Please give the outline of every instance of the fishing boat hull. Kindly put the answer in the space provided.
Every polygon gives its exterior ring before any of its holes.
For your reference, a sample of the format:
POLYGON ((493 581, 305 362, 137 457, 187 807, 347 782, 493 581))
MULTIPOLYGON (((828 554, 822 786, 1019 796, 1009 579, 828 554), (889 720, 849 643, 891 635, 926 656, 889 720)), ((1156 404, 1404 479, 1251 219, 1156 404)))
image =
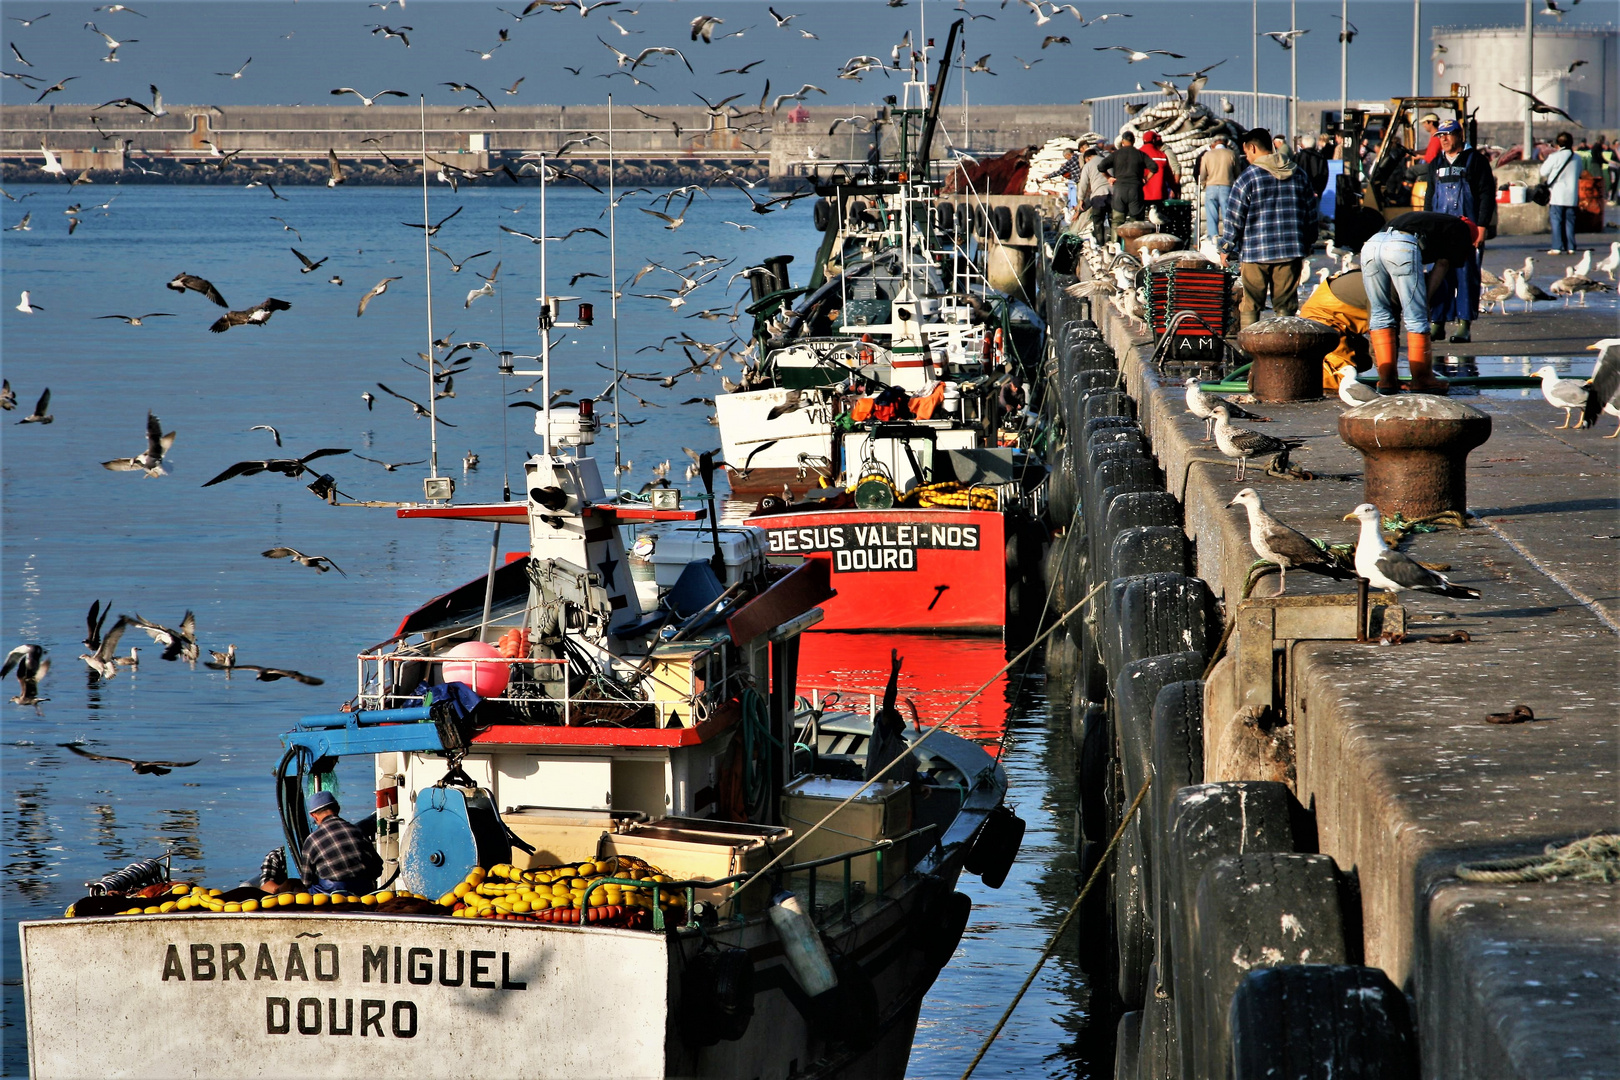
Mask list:
POLYGON ((826 617, 814 631, 906 630, 1002 633, 1007 618, 1007 528, 1005 515, 997 511, 937 509, 844 510, 753 516, 747 522, 767 532, 769 553, 774 559, 819 558, 828 561, 837 596, 821 604, 826 617))
POLYGON ((819 391, 773 388, 754 391, 740 391, 717 397, 716 408, 728 478, 734 496, 780 495, 785 487, 797 497, 816 485, 820 476, 829 471, 833 450, 833 406, 819 391))

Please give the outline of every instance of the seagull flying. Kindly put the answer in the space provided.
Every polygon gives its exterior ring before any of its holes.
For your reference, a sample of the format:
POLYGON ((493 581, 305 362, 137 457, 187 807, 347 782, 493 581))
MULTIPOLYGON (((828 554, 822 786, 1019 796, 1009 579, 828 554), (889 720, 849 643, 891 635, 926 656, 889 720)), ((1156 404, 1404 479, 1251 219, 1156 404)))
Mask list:
MULTIPOLYGON (((1154 55, 1161 55, 1177 59, 1184 59, 1184 55, 1162 50, 1136 50, 1128 47, 1115 45, 1117 46, 1094 47, 1094 51, 1120 51, 1128 54, 1128 63, 1135 63, 1145 60, 1154 55)), ((1092 21, 1102 21, 1101 18, 1092 21)))
POLYGON ((51 394, 50 388, 46 388, 42 393, 36 404, 35 408, 31 414, 17 421, 18 424, 30 424, 34 423, 49 424, 54 422, 54 417, 48 413, 51 394))
POLYGON ((47 699, 38 697, 38 684, 49 671, 50 662, 43 647, 37 644, 24 644, 16 647, 9 653, 0 669, 1 680, 15 668, 19 685, 19 694, 9 699, 16 704, 33 707, 40 713, 39 703, 47 699))
POLYGON ((104 755, 85 750, 79 743, 61 743, 57 746, 65 748, 78 755, 94 761, 116 762, 130 765, 133 772, 143 775, 168 775, 173 769, 192 766, 199 763, 200 759, 189 761, 148 761, 113 755, 104 755))
POLYGON ((218 76, 225 77, 233 80, 240 79, 247 66, 253 61, 250 56, 240 67, 233 72, 214 72, 218 76))
POLYGON ((357 309, 357 318, 364 315, 372 299, 382 295, 386 292, 390 282, 402 279, 402 276, 386 277, 374 286, 360 299, 357 309))
POLYGON ((162 465, 163 458, 172 447, 176 436, 175 432, 163 433, 159 419, 149 411, 146 424, 146 449, 135 457, 117 458, 102 462, 103 467, 111 471, 139 471, 149 478, 166 475, 162 465))
POLYGON ((208 328, 214 333, 223 333, 236 326, 250 325, 261 326, 268 321, 275 312, 289 310, 292 305, 285 301, 271 297, 248 309, 239 311, 229 310, 208 328))
POLYGON ((371 96, 367 96, 356 89, 351 87, 340 87, 330 91, 331 95, 338 96, 345 94, 353 94, 361 99, 364 107, 371 107, 378 99, 389 96, 408 97, 405 92, 394 90, 386 90, 378 92, 371 96))
POLYGON ((346 573, 331 560, 325 556, 313 555, 306 555, 293 548, 285 546, 277 546, 262 552, 263 557, 274 559, 289 558, 306 567, 314 569, 323 574, 330 570, 335 570, 346 577, 346 573))
POLYGON ((1292 50, 1295 39, 1308 33, 1309 29, 1293 29, 1295 30, 1272 32, 1264 32, 1263 36, 1271 38, 1275 41, 1285 50, 1292 50))
POLYGON ((165 286, 177 292, 194 291, 202 295, 219 306, 228 308, 228 304, 212 283, 203 278, 181 272, 165 286))
POLYGON ((193 664, 198 658, 199 653, 196 637, 195 617, 192 611, 186 610, 178 630, 173 629, 147 621, 136 615, 130 617, 129 622, 143 630, 158 644, 164 646, 163 659, 171 661, 182 658, 193 664))
POLYGON ((350 448, 323 448, 296 459, 267 459, 237 462, 201 486, 205 487, 212 486, 238 476, 249 476, 267 472, 274 472, 295 479, 310 471, 308 463, 318 458, 351 453, 350 448))

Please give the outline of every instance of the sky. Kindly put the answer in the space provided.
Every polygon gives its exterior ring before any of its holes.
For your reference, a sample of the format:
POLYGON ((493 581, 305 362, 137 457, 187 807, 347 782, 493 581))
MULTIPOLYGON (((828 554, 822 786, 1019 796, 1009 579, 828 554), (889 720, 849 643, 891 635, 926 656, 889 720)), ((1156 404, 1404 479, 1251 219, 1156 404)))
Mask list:
MULTIPOLYGON (((726 0, 622 0, 582 16, 576 8, 515 19, 525 0, 409 0, 383 8, 360 0, 137 0, 135 13, 98 11, 91 0, 68 4, 6 0, 0 70, 38 75, 45 85, 73 77, 49 102, 99 103, 126 95, 146 100, 148 83, 158 84, 170 104, 334 104, 333 87, 425 93, 430 104, 465 104, 442 83, 453 81, 476 84, 500 104, 599 104, 610 91, 624 104, 695 104, 694 90, 713 99, 735 92, 755 102, 769 77, 773 96, 812 83, 809 106, 871 103, 899 89, 899 79, 872 72, 861 81, 838 79, 837 72, 849 57, 868 53, 884 58, 909 28, 917 40, 921 20, 942 47, 950 22, 964 14, 945 0, 912 0, 897 9, 877 0, 779 0, 775 9, 798 16, 779 29, 762 1, 726 0), (646 87, 623 77, 604 41, 632 55, 652 44, 679 47, 695 74, 674 56, 655 56, 635 72, 646 87), (714 43, 692 42, 688 23, 700 13, 722 18, 714 43), (86 22, 124 42, 116 63, 103 62, 105 44, 86 22), (407 30, 410 45, 371 31, 378 24, 407 30), (481 59, 504 28, 510 39, 481 59), (760 60, 745 74, 718 74, 760 60), (516 94, 501 93, 521 77, 516 94), (12 46, 33 66, 21 66, 12 46)), ((1211 73, 1210 91, 1251 89, 1250 2, 1114 0, 1113 6, 1082 5, 1088 21, 1112 9, 1131 15, 1082 25, 1062 9, 1040 26, 1025 1, 969 3, 965 50, 969 62, 987 54, 989 72, 968 74, 969 104, 1063 104, 1133 90, 1136 84, 1226 61, 1211 73), (1093 51, 1110 44, 1183 53, 1185 60, 1160 57, 1130 65, 1123 53, 1093 51), (1071 44, 1041 44, 1048 35, 1067 36, 1071 44)), ((1350 0, 1349 19, 1359 32, 1349 49, 1349 97, 1373 100, 1405 92, 1410 84, 1412 4, 1350 0)), ((1338 2, 1298 3, 1299 95, 1306 100, 1337 99, 1339 79, 1338 2)), ((1481 0, 1473 3, 1422 3, 1425 91, 1430 77, 1429 32, 1432 27, 1522 24, 1522 3, 1481 0)), ((1265 38, 1258 49, 1262 92, 1289 93, 1290 54, 1265 38)), ((1260 32, 1289 28, 1289 4, 1269 0, 1259 4, 1260 32)), ((1564 26, 1599 24, 1615 7, 1594 1, 1572 11, 1564 26)), ((0 97, 6 105, 33 101, 37 95, 6 79, 0 97)), ((953 106, 961 101, 960 68, 947 92, 953 106)))

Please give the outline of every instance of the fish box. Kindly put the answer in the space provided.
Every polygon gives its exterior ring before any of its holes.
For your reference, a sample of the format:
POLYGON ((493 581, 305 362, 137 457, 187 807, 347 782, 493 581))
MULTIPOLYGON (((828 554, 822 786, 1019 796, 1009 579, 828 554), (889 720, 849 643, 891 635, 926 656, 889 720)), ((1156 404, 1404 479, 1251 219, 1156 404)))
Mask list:
MULTIPOLYGON (((714 880, 759 870, 792 839, 789 829, 716 820, 671 817, 629 826, 625 831, 605 835, 600 842, 598 856, 627 855, 642 858, 672 878, 714 880)), ((741 914, 763 910, 770 902, 772 890, 760 883, 744 890, 738 902, 741 914)), ((724 886, 712 889, 697 889, 694 898, 721 905, 730 901, 735 886, 724 886)))
MULTIPOLYGON (((688 562, 710 560, 714 553, 714 541, 709 527, 666 528, 644 534, 642 539, 651 539, 653 549, 644 558, 653 566, 656 582, 661 589, 673 588, 688 562)), ((722 583, 728 587, 762 571, 766 562, 765 539, 761 531, 750 527, 723 526, 718 529, 719 545, 726 566, 722 583)))
MULTIPOLYGON (((805 836, 788 860, 795 865, 863 848, 908 833, 912 826, 912 788, 907 782, 879 781, 837 812, 820 830, 808 832, 832 810, 862 787, 861 782, 814 775, 797 778, 783 789, 782 822, 797 835, 805 836)), ((907 844, 900 844, 881 852, 885 888, 900 879, 907 871, 907 844)), ((850 859, 852 881, 864 881, 869 892, 878 890, 878 854, 873 852, 850 859)), ((840 882, 844 870, 839 862, 817 869, 819 881, 840 882)))
POLYGON ((536 850, 530 854, 513 845, 511 864, 523 869, 558 865, 592 857, 598 849, 602 836, 612 831, 614 823, 610 814, 584 811, 523 807, 500 815, 503 821, 515 836, 532 846, 536 850))

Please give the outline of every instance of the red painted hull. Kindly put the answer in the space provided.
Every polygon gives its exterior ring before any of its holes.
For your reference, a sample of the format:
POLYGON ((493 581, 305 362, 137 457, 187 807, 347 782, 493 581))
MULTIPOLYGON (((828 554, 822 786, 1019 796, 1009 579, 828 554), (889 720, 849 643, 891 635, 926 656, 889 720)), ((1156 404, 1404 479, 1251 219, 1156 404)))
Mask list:
POLYGON ((845 510, 753 516, 746 523, 767 530, 772 559, 821 558, 830 561, 832 584, 839 595, 821 605, 827 616, 815 631, 906 630, 932 632, 1002 633, 1005 627, 1007 580, 1004 517, 998 512, 938 509, 845 510))
POLYGON ((914 703, 918 719, 925 728, 947 720, 950 730, 986 744, 1002 737, 1011 705, 1008 676, 1000 671, 1008 659, 1003 641, 979 636, 941 636, 910 633, 860 634, 820 633, 800 637, 799 694, 808 698, 814 689, 822 698, 829 689, 843 692, 842 706, 867 712, 867 700, 862 694, 882 695, 888 678, 890 650, 895 649, 903 660, 899 686, 899 708, 910 722, 911 712, 905 701, 914 703), (951 717, 952 711, 988 682, 990 687, 951 717))

